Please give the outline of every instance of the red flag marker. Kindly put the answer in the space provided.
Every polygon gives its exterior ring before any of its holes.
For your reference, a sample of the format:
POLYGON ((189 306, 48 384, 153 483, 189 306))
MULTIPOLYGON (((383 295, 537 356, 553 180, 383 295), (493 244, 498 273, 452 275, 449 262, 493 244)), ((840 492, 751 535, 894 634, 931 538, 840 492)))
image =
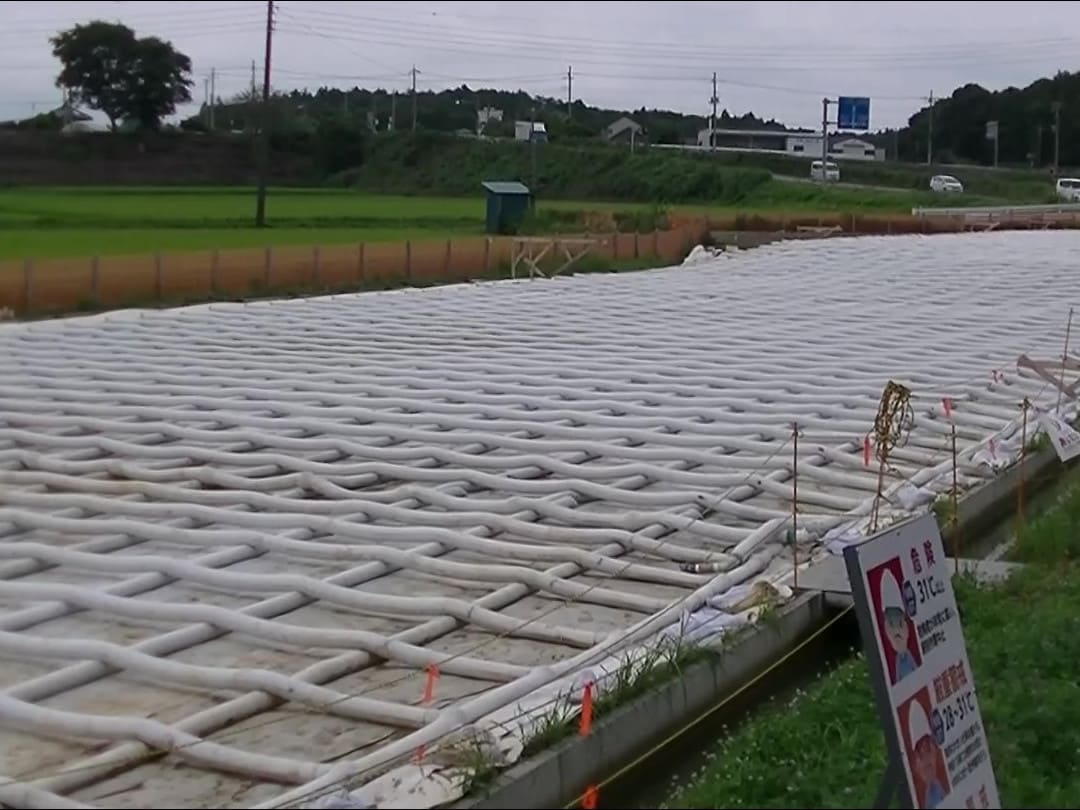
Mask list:
MULTIPOLYGON (((434 664, 429 664, 426 668, 426 677, 422 700, 423 705, 429 705, 433 699, 435 687, 437 681, 439 677, 439 672, 438 667, 434 664)), ((415 752, 414 759, 418 764, 422 762, 425 752, 425 745, 419 745, 415 752)))
POLYGON ((423 705, 430 704, 433 698, 435 686, 439 676, 439 672, 438 667, 434 664, 429 664, 426 669, 427 675, 423 696, 423 705))
POLYGON ((598 805, 598 790, 596 786, 590 785, 582 796, 581 805, 582 810, 595 810, 598 805))
POLYGON ((869 466, 870 462, 871 449, 869 436, 865 436, 863 444, 863 456, 864 466, 869 466))
POLYGON ((585 737, 589 735, 591 727, 593 704, 593 695, 592 697, 593 684, 591 680, 584 684, 579 723, 579 735, 585 737))
POLYGON ((951 400, 947 397, 943 397, 942 400, 943 407, 946 418, 951 418, 952 414, 951 400))

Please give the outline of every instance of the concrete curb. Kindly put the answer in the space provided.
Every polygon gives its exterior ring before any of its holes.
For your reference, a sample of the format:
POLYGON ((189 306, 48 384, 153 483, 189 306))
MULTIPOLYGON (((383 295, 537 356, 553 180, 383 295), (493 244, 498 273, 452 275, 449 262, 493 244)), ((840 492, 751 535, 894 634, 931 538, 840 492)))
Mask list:
POLYGON ((470 796, 451 806, 457 808, 558 808, 577 798, 599 774, 609 774, 616 768, 712 706, 789 652, 795 645, 825 621, 827 613, 823 595, 814 593, 802 595, 777 610, 776 617, 723 651, 689 667, 680 678, 672 679, 644 696, 597 719, 588 738, 572 737, 504 772, 481 796, 470 796))

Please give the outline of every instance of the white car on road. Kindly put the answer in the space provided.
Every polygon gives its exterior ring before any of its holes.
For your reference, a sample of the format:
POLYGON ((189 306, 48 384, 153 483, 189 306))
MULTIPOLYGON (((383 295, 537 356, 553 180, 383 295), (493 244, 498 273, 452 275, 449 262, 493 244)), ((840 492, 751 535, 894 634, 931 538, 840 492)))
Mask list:
POLYGON ((963 192, 963 185, 957 178, 947 175, 934 175, 930 181, 930 190, 934 192, 959 193, 963 192))
MULTIPOLYGON (((825 174, 824 178, 825 182, 838 182, 840 178, 839 166, 834 161, 828 161, 825 165, 825 174)), ((811 179, 820 181, 822 178, 822 161, 816 160, 811 163, 810 175, 811 179)))
POLYGON ((1080 179, 1074 178, 1059 178, 1056 183, 1056 190, 1058 198, 1063 201, 1071 203, 1080 202, 1080 179))

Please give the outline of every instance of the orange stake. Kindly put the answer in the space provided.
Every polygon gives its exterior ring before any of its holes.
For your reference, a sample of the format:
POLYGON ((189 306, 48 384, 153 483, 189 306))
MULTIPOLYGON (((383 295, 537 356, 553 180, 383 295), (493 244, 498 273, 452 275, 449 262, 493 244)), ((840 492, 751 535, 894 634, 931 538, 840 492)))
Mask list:
POLYGON ((579 722, 579 735, 583 737, 588 736, 591 730, 591 726, 593 706, 593 698, 592 696, 593 684, 591 680, 584 685, 579 722))
POLYGON ((439 672, 438 667, 434 664, 429 664, 426 669, 427 675, 423 696, 423 704, 426 705, 430 704, 433 698, 435 686, 439 676, 439 672))
MULTIPOLYGON (((439 672, 438 667, 434 664, 429 664, 426 669, 426 677, 422 700, 422 705, 428 706, 432 702, 436 683, 439 677, 439 672)), ((419 745, 415 752, 414 759, 418 764, 422 762, 425 752, 425 745, 419 745)))
POLYGON ((598 788, 591 784, 585 791, 581 800, 581 805, 582 810, 595 810, 598 806, 598 788))

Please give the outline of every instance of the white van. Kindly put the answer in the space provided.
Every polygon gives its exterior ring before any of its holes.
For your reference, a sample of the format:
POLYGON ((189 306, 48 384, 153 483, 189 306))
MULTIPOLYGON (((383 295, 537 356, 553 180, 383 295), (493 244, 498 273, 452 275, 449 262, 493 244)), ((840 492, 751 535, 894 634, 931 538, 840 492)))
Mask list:
POLYGON ((1058 178, 1056 186, 1057 197, 1061 200, 1068 202, 1076 202, 1080 201, 1080 179, 1072 178, 1058 178))
MULTIPOLYGON (((837 182, 841 179, 838 164, 832 161, 827 161, 825 165, 825 182, 837 182)), ((822 161, 816 160, 812 162, 810 170, 810 178, 814 180, 822 180, 822 161)))

